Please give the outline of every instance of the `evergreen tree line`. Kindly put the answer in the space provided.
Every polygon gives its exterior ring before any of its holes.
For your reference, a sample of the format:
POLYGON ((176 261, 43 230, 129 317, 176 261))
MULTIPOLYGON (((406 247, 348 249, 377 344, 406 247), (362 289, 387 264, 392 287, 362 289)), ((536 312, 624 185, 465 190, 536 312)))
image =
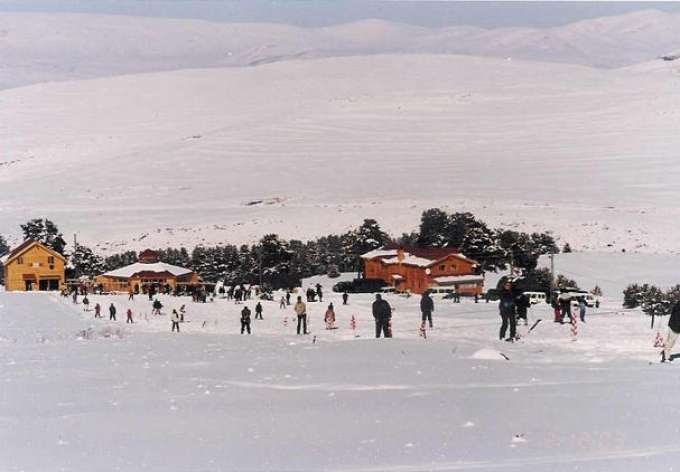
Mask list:
POLYGON ((680 284, 665 290, 654 285, 637 283, 628 285, 623 292, 624 298, 623 307, 631 309, 641 307, 642 311, 652 317, 652 328, 653 326, 655 317, 670 315, 674 305, 680 301, 680 284))
MULTIPOLYGON (((509 230, 493 229, 470 213, 448 213, 439 209, 431 209, 423 212, 418 230, 394 239, 382 230, 377 220, 367 219, 357 228, 342 234, 324 236, 310 241, 284 240, 275 234, 266 235, 255 245, 239 245, 198 246, 190 251, 185 248, 167 248, 158 250, 161 261, 195 270, 207 282, 225 280, 227 284, 242 283, 263 283, 275 288, 299 285, 301 278, 326 273, 332 267, 342 272, 358 272, 361 268, 360 256, 369 251, 391 244, 407 246, 454 248, 480 263, 482 270, 493 271, 506 269, 510 266, 522 269, 525 274, 534 274, 540 255, 560 252, 550 233, 525 233, 509 230)), ((67 253, 65 240, 54 223, 45 219, 35 219, 21 226, 24 236, 41 242, 69 258, 69 277, 92 276, 137 262, 137 252, 127 251, 103 258, 86 246, 78 245, 67 253)), ((534 276, 543 279, 542 274, 534 276)))

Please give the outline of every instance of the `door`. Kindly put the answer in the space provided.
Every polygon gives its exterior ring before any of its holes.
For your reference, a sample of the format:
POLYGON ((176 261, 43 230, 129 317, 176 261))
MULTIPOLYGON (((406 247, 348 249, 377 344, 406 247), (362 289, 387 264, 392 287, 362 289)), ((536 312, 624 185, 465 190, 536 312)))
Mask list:
POLYGON ((49 285, 48 290, 53 291, 58 291, 59 289, 59 280, 53 279, 55 280, 49 280, 49 285))
POLYGON ((39 280, 39 289, 40 291, 44 291, 48 290, 48 280, 41 280, 43 279, 39 280))
POLYGON ((25 290, 28 291, 32 291, 33 289, 33 281, 31 280, 25 280, 25 290))

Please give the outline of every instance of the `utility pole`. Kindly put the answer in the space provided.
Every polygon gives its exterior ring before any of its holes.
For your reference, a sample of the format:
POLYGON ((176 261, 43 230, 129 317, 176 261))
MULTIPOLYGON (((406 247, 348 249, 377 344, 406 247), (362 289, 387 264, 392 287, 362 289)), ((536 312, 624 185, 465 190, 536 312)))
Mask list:
POLYGON ((263 255, 262 257, 263 249, 261 245, 258 252, 259 254, 259 282, 260 290, 262 290, 263 282, 262 263, 263 255))
POLYGON ((551 251, 550 256, 550 300, 552 301, 554 295, 555 287, 555 272, 554 255, 555 257, 554 251, 551 251))

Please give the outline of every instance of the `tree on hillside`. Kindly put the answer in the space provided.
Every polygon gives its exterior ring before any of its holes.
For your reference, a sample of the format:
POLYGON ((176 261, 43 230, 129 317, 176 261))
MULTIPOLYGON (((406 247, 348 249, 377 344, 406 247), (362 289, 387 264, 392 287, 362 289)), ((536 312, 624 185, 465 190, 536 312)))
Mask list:
POLYGON ((1 235, 0 236, 0 256, 7 254, 10 250, 10 248, 5 238, 1 235))
POLYGON ((91 249, 85 246, 77 244, 69 258, 69 263, 73 271, 73 276, 77 278, 82 276, 93 277, 104 272, 104 262, 102 258, 94 253, 91 249))
POLYGON ((22 225, 21 228, 25 239, 31 239, 41 243, 59 253, 63 255, 66 246, 66 242, 56 226, 51 220, 45 219, 33 219, 22 225))
POLYGON ((469 227, 461 243, 457 246, 464 255, 478 261, 483 271, 495 271, 506 268, 507 252, 497 244, 494 234, 486 225, 475 224, 469 227))
POLYGON ((417 241, 417 245, 421 247, 445 247, 448 242, 448 235, 450 224, 450 217, 445 211, 435 208, 426 210, 422 214, 417 241))

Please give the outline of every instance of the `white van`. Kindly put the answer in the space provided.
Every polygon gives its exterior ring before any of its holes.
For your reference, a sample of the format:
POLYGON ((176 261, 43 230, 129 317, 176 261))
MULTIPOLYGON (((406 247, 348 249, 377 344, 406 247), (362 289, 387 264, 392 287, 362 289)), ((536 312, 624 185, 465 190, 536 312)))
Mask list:
POLYGON ((523 292, 524 296, 528 297, 530 304, 533 305, 540 303, 546 303, 547 298, 545 293, 543 292, 523 292))

